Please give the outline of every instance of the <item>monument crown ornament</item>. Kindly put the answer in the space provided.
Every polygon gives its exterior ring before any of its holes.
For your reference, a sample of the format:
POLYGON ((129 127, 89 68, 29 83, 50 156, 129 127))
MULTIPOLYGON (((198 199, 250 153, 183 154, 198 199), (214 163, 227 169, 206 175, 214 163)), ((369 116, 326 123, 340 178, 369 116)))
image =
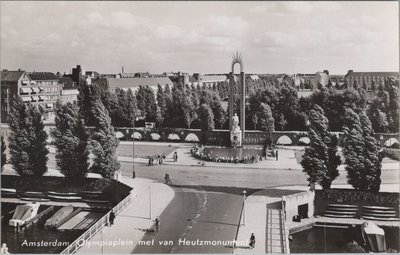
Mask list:
POLYGON ((229 98, 229 111, 230 131, 231 145, 234 147, 240 147, 243 145, 245 136, 245 108, 246 92, 245 77, 243 60, 242 55, 238 52, 233 54, 231 66, 231 72, 229 76, 230 91, 229 98), (239 89, 240 99, 240 118, 242 129, 239 126, 239 118, 236 113, 234 115, 235 101, 235 91, 236 83, 235 79, 234 68, 235 64, 240 64, 240 78, 238 81, 240 85, 239 89))

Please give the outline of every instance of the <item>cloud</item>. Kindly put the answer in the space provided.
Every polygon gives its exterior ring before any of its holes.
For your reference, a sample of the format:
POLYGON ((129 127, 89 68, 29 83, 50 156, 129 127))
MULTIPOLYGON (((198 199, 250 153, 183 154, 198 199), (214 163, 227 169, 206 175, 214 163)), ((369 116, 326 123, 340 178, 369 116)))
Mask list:
POLYGON ((231 16, 231 17, 224 15, 219 15, 217 16, 213 15, 209 15, 204 21, 200 22, 200 26, 199 30, 200 30, 202 34, 206 35, 215 36, 235 36, 243 34, 249 26, 247 21, 241 16, 231 16))

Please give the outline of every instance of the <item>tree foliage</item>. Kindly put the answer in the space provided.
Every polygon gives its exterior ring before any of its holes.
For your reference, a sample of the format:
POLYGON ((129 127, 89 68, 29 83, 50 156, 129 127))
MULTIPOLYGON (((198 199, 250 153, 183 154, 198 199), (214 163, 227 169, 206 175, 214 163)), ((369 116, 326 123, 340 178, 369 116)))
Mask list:
POLYGON ((208 104, 204 103, 200 106, 199 110, 199 114, 201 125, 201 130, 204 131, 210 131, 214 129, 214 115, 211 108, 208 104))
POLYGON ((3 170, 3 166, 7 163, 6 148, 6 147, 3 135, 1 135, 1 171, 3 170))
POLYGON ((310 146, 306 148, 301 164, 303 167, 303 171, 307 174, 308 178, 307 180, 311 183, 317 183, 321 185, 323 189, 329 189, 332 183, 337 177, 339 174, 337 168, 340 164, 340 158, 337 154, 337 138, 328 132, 328 120, 324 115, 323 109, 315 104, 309 115, 310 123, 310 129, 309 133, 310 141, 310 146))
POLYGON ((88 145, 89 136, 84 125, 80 114, 79 113, 79 109, 76 104, 67 103, 63 105, 59 100, 55 106, 55 111, 56 115, 55 120, 55 128, 51 132, 51 136, 53 137, 55 145, 57 149, 56 156, 56 161, 61 172, 66 178, 78 180, 86 176, 89 170, 89 165, 88 161, 89 157, 89 152, 88 145))
POLYGON ((16 96, 13 100, 10 116, 10 127, 11 133, 9 139, 9 146, 11 161, 15 171, 21 176, 41 176, 47 172, 48 149, 46 148, 48 136, 44 129, 44 125, 42 119, 43 111, 40 107, 36 107, 29 103, 24 103, 20 97, 16 96))
POLYGON ((93 164, 90 169, 91 172, 97 173, 101 174, 104 178, 111 178, 115 172, 121 167, 117 159, 116 150, 119 143, 119 140, 116 138, 114 129, 111 124, 111 120, 106 109, 100 100, 98 100, 94 103, 92 111, 94 115, 94 129, 91 138, 92 142, 92 154, 94 155, 93 164))
POLYGON ((344 145, 343 150, 345 157, 346 168, 348 181, 355 189, 364 190, 379 191, 380 184, 381 164, 381 158, 379 154, 379 146, 375 138, 371 123, 366 113, 363 111, 358 114, 349 108, 345 109, 344 145))

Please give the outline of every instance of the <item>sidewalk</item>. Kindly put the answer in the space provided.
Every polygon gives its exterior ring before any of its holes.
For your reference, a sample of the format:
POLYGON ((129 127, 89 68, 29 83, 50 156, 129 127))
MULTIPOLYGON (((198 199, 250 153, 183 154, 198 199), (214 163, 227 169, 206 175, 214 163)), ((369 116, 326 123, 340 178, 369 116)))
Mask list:
POLYGON ((88 241, 87 245, 81 247, 77 253, 85 254, 89 253, 93 254, 108 253, 131 253, 132 251, 145 234, 147 229, 151 229, 154 223, 153 220, 162 213, 174 196, 174 191, 167 185, 150 180, 141 178, 131 179, 122 177, 120 181, 134 188, 136 195, 132 202, 120 213, 117 215, 113 226, 109 227, 105 227, 88 241), (151 193, 152 209, 151 207, 152 220, 150 220, 150 191, 151 193), (102 241, 106 242, 104 246, 100 245, 102 241))
POLYGON ((266 212, 267 204, 273 203, 282 200, 278 197, 258 196, 250 196, 246 198, 245 209, 245 213, 242 212, 241 223, 238 230, 237 241, 249 240, 252 233, 254 233, 256 240, 254 249, 249 249, 249 247, 241 247, 237 246, 232 253, 237 254, 266 254, 266 212), (243 221, 244 219, 243 214, 245 217, 245 223, 243 226, 243 221))

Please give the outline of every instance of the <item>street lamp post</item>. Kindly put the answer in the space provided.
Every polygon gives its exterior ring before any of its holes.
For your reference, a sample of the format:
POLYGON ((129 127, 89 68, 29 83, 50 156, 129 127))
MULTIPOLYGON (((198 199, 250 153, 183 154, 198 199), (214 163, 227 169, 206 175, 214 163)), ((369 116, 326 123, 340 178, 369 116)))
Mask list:
POLYGON ((149 203, 150 201, 150 221, 152 218, 152 187, 150 184, 149 189, 150 193, 149 191, 150 198, 149 203))
POLYGON ((246 205, 245 207, 246 203, 245 205, 246 193, 247 193, 245 189, 243 192, 243 226, 245 225, 246 213, 246 205))
POLYGON ((135 173, 134 156, 135 155, 134 150, 135 146, 134 145, 134 139, 135 141, 134 135, 135 119, 136 118, 135 115, 136 115, 135 113, 133 118, 132 125, 132 145, 133 143, 132 150, 132 175, 134 179, 136 175, 135 173))

